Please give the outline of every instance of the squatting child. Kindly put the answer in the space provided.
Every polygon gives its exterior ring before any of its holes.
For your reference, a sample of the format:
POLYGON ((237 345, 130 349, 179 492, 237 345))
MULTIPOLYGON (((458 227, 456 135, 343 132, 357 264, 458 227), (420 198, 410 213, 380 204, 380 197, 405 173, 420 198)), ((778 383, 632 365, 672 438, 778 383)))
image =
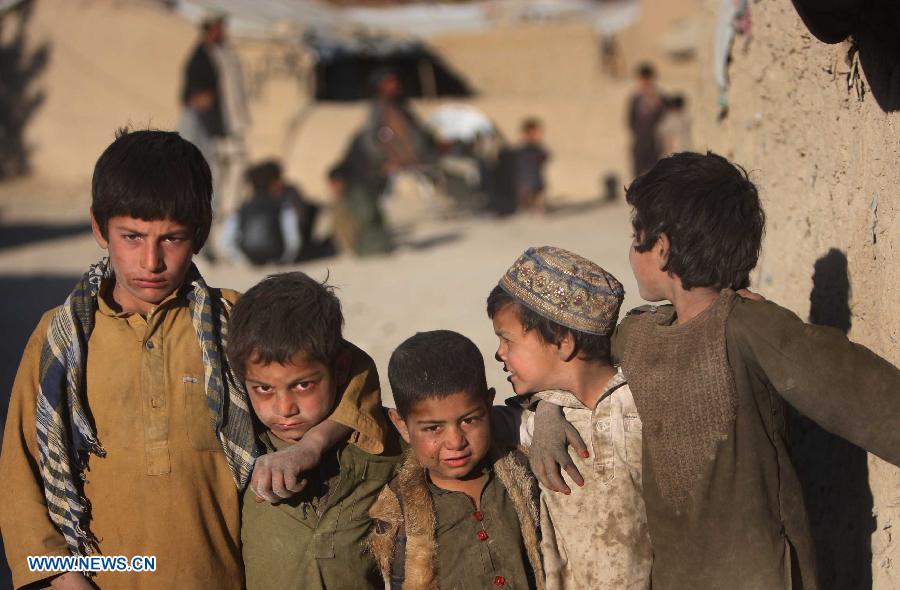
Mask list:
POLYGON ((787 403, 829 431, 900 466, 900 370, 832 327, 808 325, 791 312, 773 303, 737 297, 734 290, 747 287, 760 250, 765 220, 756 188, 743 170, 717 154, 678 153, 659 162, 627 188, 634 233, 629 259, 642 296, 647 301, 670 301, 671 305, 639 309, 624 319, 613 338, 614 358, 620 358, 644 426, 644 495, 653 550, 653 588, 818 588, 811 537, 801 489, 791 458, 786 431, 787 403))
MULTIPOLYGON (((93 175, 91 216, 94 238, 110 255, 91 267, 61 306, 45 313, 27 344, 12 391, 0 459, 0 477, 13 493, 0 506, 0 528, 15 587, 36 583, 61 588, 93 588, 81 572, 31 572, 25 557, 89 554, 157 557, 153 573, 98 572, 93 581, 103 589, 179 587, 239 590, 245 584, 240 549, 240 494, 250 481, 257 453, 247 397, 224 357, 225 337, 236 292, 209 287, 191 261, 207 240, 212 219, 210 169, 197 148, 174 133, 160 131, 122 132, 98 159, 93 175)), ((338 408, 314 435, 271 460, 258 462, 256 490, 267 498, 290 494, 297 471, 312 467, 324 448, 349 435, 379 453, 385 429, 360 411, 381 395, 367 377, 374 367, 366 356, 354 363, 338 408)))
POLYGON ((369 513, 376 522, 369 542, 381 570, 387 588, 544 588, 539 546, 536 484, 520 452, 499 447, 492 438, 490 411, 495 391, 487 388, 482 354, 470 340, 455 332, 441 330, 419 333, 404 341, 391 355, 388 372, 397 409, 389 411, 391 420, 411 448, 397 476, 383 491, 369 513))
MULTIPOLYGON (((541 544, 547 588, 649 589, 651 555, 642 490, 641 459, 641 423, 628 382, 610 358, 610 339, 625 292, 618 280, 595 263, 567 250, 547 246, 527 249, 504 274, 487 299, 487 311, 500 342, 496 354, 518 396, 507 400, 508 404, 532 409, 537 399, 544 402, 536 410, 543 413, 547 402, 559 408, 590 449, 557 458, 575 473, 568 484, 559 481, 555 487, 542 489, 540 503, 541 544), (566 489, 565 495, 553 493, 553 489, 566 489)), ((534 427, 534 412, 524 412, 521 442, 530 445, 534 427)), ((534 470, 543 475, 545 466, 532 463, 534 470)))
MULTIPOLYGON (((312 428, 326 419, 339 401, 338 384, 345 380, 351 357, 365 354, 342 338, 343 318, 340 303, 330 286, 317 282, 299 271, 271 276, 250 289, 236 304, 231 321, 227 355, 239 378, 245 383, 258 423, 259 438, 267 453, 282 449, 300 441, 312 428)), ((307 484, 300 493, 276 505, 256 502, 252 490, 245 491, 242 513, 242 548, 248 589, 281 588, 356 588, 380 586, 381 578, 364 543, 370 527, 368 511, 382 487, 390 481, 401 460, 399 439, 395 433, 388 439, 385 452, 376 456, 345 440, 325 452, 317 468, 306 474, 307 484)))

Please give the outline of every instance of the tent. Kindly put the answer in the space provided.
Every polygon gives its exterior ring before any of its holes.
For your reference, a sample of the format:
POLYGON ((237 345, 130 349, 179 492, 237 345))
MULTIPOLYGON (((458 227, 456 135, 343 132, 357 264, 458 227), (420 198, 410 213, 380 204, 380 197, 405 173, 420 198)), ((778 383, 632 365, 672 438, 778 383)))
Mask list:
POLYGON ((414 39, 399 39, 386 36, 361 33, 349 36, 330 35, 320 32, 308 32, 303 41, 314 60, 314 99, 322 101, 350 101, 366 99, 371 96, 370 80, 376 71, 388 68, 395 72, 403 86, 405 95, 409 97, 465 97, 473 94, 467 83, 421 41, 414 39))

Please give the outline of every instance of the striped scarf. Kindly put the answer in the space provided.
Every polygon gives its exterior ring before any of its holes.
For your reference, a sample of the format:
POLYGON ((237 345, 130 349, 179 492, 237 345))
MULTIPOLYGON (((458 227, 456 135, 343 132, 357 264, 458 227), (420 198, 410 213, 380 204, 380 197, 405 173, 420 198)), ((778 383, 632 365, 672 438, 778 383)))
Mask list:
MULTIPOLYGON (((37 438, 40 470, 50 518, 64 536, 73 555, 86 555, 98 549, 97 540, 85 524, 90 520, 90 504, 82 491, 90 453, 103 457, 106 453, 99 441, 86 403, 85 378, 87 343, 94 327, 94 315, 101 284, 115 276, 107 258, 91 267, 52 318, 41 353, 37 407, 37 438)), ((219 292, 208 287, 196 268, 192 266, 187 279, 190 289, 186 296, 203 357, 208 405, 214 421, 214 427, 239 490, 243 490, 248 483, 257 454, 247 395, 228 365, 224 355, 227 333, 227 319, 231 305, 219 292)))

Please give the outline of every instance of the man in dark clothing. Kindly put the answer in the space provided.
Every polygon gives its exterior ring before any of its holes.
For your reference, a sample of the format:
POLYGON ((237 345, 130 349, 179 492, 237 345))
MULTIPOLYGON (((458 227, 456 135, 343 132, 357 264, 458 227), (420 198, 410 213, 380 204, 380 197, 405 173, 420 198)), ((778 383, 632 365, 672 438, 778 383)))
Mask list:
POLYGON ((182 102, 185 107, 192 108, 197 112, 207 134, 213 137, 220 137, 226 134, 219 88, 219 75, 209 48, 220 43, 224 38, 224 19, 216 18, 205 21, 202 25, 202 35, 200 41, 191 55, 185 68, 185 78, 182 93, 182 102))
MULTIPOLYGON (((240 64, 236 54, 227 42, 225 17, 217 14, 202 21, 200 41, 186 64, 182 100, 185 109, 179 129, 181 135, 199 147, 208 161, 213 175, 213 205, 218 221, 223 223, 236 211, 241 196, 244 171, 246 167, 246 153, 244 134, 250 123, 240 64)), ((222 241, 222 227, 217 222, 209 246, 223 252, 227 246, 222 241)), ((215 253, 206 250, 206 254, 211 256, 215 253)))
POLYGON ((637 89, 630 99, 628 121, 629 127, 633 135, 632 152, 633 173, 635 178, 651 168, 658 160, 663 152, 658 139, 657 128, 665 112, 665 107, 661 96, 655 82, 656 72, 651 64, 643 64, 638 69, 638 85, 637 89))

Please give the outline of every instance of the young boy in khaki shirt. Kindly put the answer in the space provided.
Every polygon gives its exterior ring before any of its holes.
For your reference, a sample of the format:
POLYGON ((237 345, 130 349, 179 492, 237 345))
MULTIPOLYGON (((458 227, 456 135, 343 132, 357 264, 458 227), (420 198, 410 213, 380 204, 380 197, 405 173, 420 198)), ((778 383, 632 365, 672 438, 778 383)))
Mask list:
MULTIPOLYGON (((238 293, 208 287, 191 261, 208 237, 212 216, 210 171, 198 149, 169 131, 122 132, 99 158, 93 176, 91 217, 94 236, 110 256, 91 267, 63 305, 46 313, 28 342, 11 395, 0 463, 0 477, 12 493, 0 506, 0 529, 16 588, 33 583, 61 588, 92 588, 85 574, 78 571, 30 571, 26 556, 75 556, 91 554, 156 557, 155 572, 98 572, 93 581, 102 588, 242 588, 243 578, 240 550, 240 492, 248 485, 257 453, 247 398, 224 357, 228 319, 238 293)), ((267 496, 289 494, 299 470, 310 468, 323 451, 353 428, 376 449, 384 438, 377 422, 360 417, 378 391, 365 388, 365 373, 375 370, 367 359, 350 378, 335 415, 348 424, 322 423, 318 435, 262 466, 254 489, 267 496)))

